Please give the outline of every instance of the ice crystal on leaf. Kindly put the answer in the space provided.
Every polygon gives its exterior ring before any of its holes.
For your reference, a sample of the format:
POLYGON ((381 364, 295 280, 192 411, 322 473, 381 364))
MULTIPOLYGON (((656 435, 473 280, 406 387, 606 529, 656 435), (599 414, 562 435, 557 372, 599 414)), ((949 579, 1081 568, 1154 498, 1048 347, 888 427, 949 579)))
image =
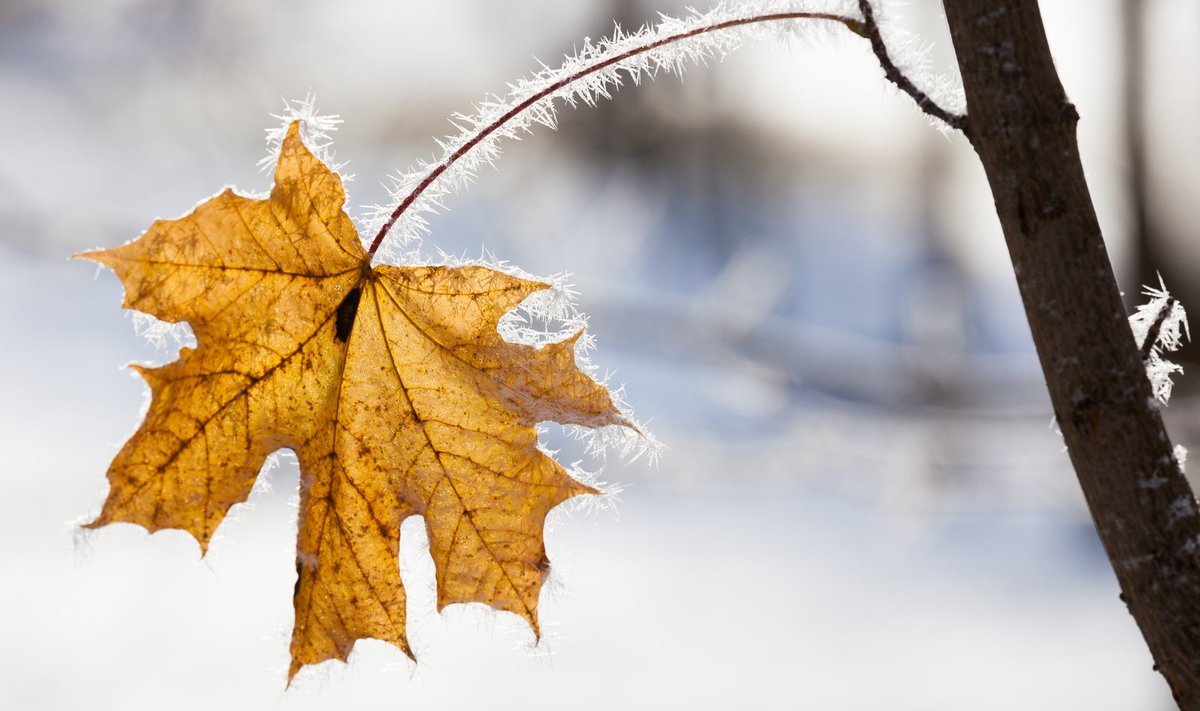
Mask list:
MULTIPOLYGON (((564 468, 538 437, 545 422, 559 422, 588 437, 586 452, 599 458, 611 447, 627 458, 655 457, 660 449, 587 357, 593 343, 566 276, 541 280, 489 255, 469 262, 441 255, 441 264, 429 264, 420 249, 428 217, 498 157, 502 138, 520 138, 538 124, 554 128, 560 106, 593 105, 627 84, 722 58, 749 38, 813 37, 812 28, 868 25, 851 0, 725 3, 680 19, 663 16, 658 24, 585 43, 556 69, 546 66, 450 120, 458 132, 439 142, 441 154, 393 177, 389 201, 355 223, 343 210, 345 191, 330 137, 342 119, 317 113, 313 96, 284 103, 280 127, 268 130, 266 167, 275 165, 275 188, 256 199, 227 189, 178 220, 160 220, 130 244, 80 255, 110 267, 126 285, 126 306, 160 318, 140 322, 148 337, 163 343, 180 336, 160 323, 191 323, 196 343, 163 367, 137 367, 154 395, 143 423, 109 467, 110 493, 92 527, 121 522, 189 531, 206 548, 231 506, 244 501, 269 455, 283 447, 295 451, 302 470, 291 676, 306 665, 347 657, 356 640, 371 637, 408 648, 405 593, 396 565, 401 523, 415 514, 424 518, 437 578, 438 605, 477 601, 519 614, 537 631, 537 596, 548 572, 542 525, 551 508, 582 494, 601 493, 597 475, 576 463, 564 468)), ((1186 322, 1181 307, 1143 333, 1158 332, 1146 364, 1164 402, 1177 366, 1160 359, 1160 351, 1173 349, 1186 322)))
POLYGON ((125 286, 124 305, 167 321, 191 323, 197 347, 181 349, 178 359, 159 367, 134 367, 151 387, 152 400, 141 425, 107 470, 111 490, 92 528, 120 522, 188 531, 205 551, 231 507, 245 501, 269 454, 290 448, 299 460, 301 493, 290 679, 302 666, 347 657, 358 638, 383 639, 408 653, 405 591, 396 565, 401 523, 410 516, 423 516, 436 569, 438 606, 478 601, 519 615, 538 631, 538 595, 549 568, 541 527, 550 509, 579 495, 600 493, 544 453, 536 425, 549 420, 588 428, 627 425, 608 390, 579 368, 574 354, 581 330, 537 348, 505 341, 497 326, 502 316, 549 285, 480 266, 374 266, 347 214, 341 180, 304 145, 300 120, 292 122, 281 143, 272 192, 258 200, 227 189, 180 219, 156 221, 140 238, 119 247, 78 255, 112 268, 125 286))
POLYGON ((280 123, 266 130, 267 153, 258 163, 260 170, 265 172, 274 168, 278 162, 281 147, 291 126, 298 122, 301 139, 317 159, 339 175, 343 183, 353 179, 344 172, 346 162, 336 163, 331 134, 344 122, 338 114, 322 114, 317 110, 315 94, 308 92, 303 99, 284 99, 281 113, 270 115, 280 123))

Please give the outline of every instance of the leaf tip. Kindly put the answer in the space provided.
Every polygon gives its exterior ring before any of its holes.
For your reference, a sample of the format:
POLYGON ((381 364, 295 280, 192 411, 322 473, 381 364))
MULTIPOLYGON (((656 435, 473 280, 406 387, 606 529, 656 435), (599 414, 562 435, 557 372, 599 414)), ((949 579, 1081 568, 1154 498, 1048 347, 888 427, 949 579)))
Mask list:
POLYGON ((79 524, 79 528, 86 530, 96 530, 110 522, 103 512, 89 522, 79 524))
POLYGON ((290 689, 292 683, 297 673, 304 665, 302 662, 298 661, 294 655, 293 655, 290 662, 285 686, 285 690, 290 689))
POLYGON ((302 120, 298 118, 296 118, 289 123, 285 136, 285 142, 299 140, 302 120))
POLYGON ((70 259, 88 261, 111 267, 111 249, 95 249, 75 253, 71 255, 70 259))

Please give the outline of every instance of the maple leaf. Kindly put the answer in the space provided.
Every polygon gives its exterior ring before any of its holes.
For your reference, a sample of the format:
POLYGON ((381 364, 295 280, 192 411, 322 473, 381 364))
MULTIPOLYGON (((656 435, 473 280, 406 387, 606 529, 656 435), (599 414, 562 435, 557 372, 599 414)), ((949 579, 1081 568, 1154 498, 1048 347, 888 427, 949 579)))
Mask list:
POLYGON ((203 552, 231 505, 245 501, 267 454, 290 447, 300 460, 301 494, 289 681, 303 665, 346 658, 357 638, 385 639, 412 657, 405 633, 405 595, 399 574, 398 551, 401 522, 410 515, 423 515, 436 572, 438 606, 477 601, 523 616, 537 633, 537 596, 549 568, 542 533, 548 510, 576 495, 597 492, 573 479, 537 446, 536 422, 549 420, 592 427, 625 423, 605 389, 576 367, 574 337, 539 348, 505 342, 497 332, 498 318, 545 285, 483 267, 374 267, 343 207, 345 196, 340 179, 306 148, 293 121, 281 145, 273 191, 261 201, 226 190, 181 219, 155 222, 143 236, 121 247, 79 255, 112 268, 126 287, 124 306, 193 327, 198 346, 161 368, 134 367, 150 385, 153 400, 143 422, 109 467, 110 490, 101 513, 88 527, 128 521, 150 530, 181 528, 196 537, 203 552))

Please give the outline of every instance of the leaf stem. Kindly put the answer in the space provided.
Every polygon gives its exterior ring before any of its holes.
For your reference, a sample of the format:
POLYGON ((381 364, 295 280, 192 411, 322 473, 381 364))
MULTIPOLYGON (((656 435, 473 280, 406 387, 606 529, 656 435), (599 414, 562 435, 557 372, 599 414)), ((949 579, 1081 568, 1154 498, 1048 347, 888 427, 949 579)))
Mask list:
POLYGON ((372 259, 390 230, 400 217, 456 162, 516 117, 556 92, 578 81, 628 59, 674 43, 706 34, 753 24, 795 20, 822 20, 840 23, 856 34, 868 39, 887 79, 912 99, 923 112, 940 120, 971 138, 967 115, 955 114, 943 108, 914 84, 892 60, 875 17, 870 0, 857 0, 862 19, 826 12, 804 11, 768 13, 716 22, 664 37, 596 61, 538 90, 474 133, 452 153, 430 169, 419 182, 398 202, 374 237, 368 250, 368 259, 372 259))
POLYGON ((492 134, 521 113, 562 88, 620 62, 670 44, 705 34, 757 23, 806 19, 831 21, 843 24, 861 36, 863 23, 858 19, 832 13, 796 11, 757 15, 714 23, 671 35, 600 60, 548 85, 515 105, 505 113, 478 131, 451 154, 432 168, 416 186, 400 200, 376 234, 368 250, 368 257, 373 258, 390 229, 412 204, 452 165, 492 134))

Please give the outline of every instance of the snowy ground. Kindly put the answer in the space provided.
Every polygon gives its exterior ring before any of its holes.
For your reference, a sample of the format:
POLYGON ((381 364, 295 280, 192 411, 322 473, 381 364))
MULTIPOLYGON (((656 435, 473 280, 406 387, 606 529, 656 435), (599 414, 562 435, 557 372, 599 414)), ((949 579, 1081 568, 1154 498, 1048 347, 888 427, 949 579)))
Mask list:
MULTIPOLYGON (((143 396, 141 385, 116 366, 149 353, 119 311, 117 280, 82 263, 50 263, 8 254, 0 262, 3 398, 0 402, 0 433, 6 458, 5 496, 0 499, 0 630, 0 708, 18 709, 131 708, 329 708, 341 705, 407 708, 603 708, 1090 709, 1169 708, 1169 697, 1117 592, 1112 574, 1080 508, 1067 497, 936 497, 915 502, 889 493, 888 479, 909 474, 915 465, 862 459, 830 463, 828 477, 788 432, 722 441, 678 413, 658 414, 658 431, 671 447, 659 469, 613 467, 608 477, 628 484, 616 513, 561 516, 547 539, 556 574, 542 601, 547 636, 537 647, 517 619, 470 607, 434 613, 428 560, 410 526, 403 557, 418 666, 381 643, 360 643, 349 664, 304 671, 289 692, 284 690, 293 564, 295 470, 287 462, 271 475, 272 491, 261 490, 224 527, 206 560, 186 536, 115 526, 79 540, 71 523, 96 510, 104 490, 103 470, 134 424, 143 396)), ((651 401, 670 396, 670 379, 639 356, 614 348, 604 353, 606 364, 621 368, 634 394, 643 385, 651 401)), ((885 416, 862 411, 853 420, 867 436, 888 432, 885 416)), ((701 372, 718 388, 726 373, 701 372)))

